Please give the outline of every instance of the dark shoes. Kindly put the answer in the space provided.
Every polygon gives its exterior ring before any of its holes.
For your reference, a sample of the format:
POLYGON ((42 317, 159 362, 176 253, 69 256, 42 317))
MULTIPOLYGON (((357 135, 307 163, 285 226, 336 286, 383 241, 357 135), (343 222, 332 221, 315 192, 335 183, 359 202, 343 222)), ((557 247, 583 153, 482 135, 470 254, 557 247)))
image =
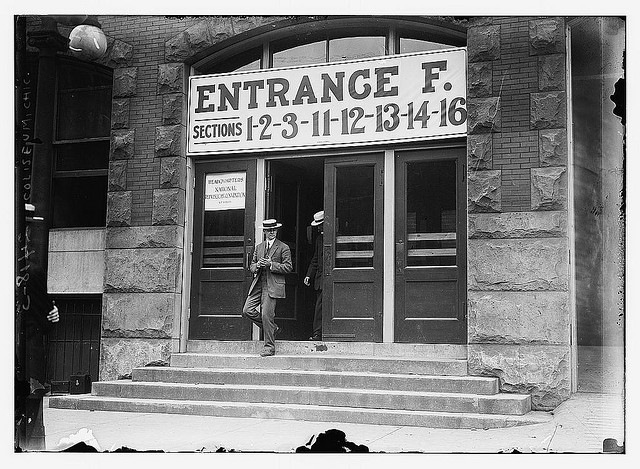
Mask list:
POLYGON ((320 335, 314 335, 308 338, 309 341, 322 341, 322 336, 320 335))

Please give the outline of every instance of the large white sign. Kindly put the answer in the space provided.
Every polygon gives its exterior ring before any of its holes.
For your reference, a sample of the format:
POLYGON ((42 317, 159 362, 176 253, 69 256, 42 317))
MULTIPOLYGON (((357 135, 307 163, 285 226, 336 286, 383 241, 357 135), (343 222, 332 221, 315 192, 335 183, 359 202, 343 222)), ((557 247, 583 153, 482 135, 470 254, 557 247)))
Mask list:
POLYGON ((246 197, 246 173, 242 172, 236 173, 218 173, 206 174, 205 179, 205 211, 229 210, 234 209, 244 209, 246 197))
POLYGON ((466 48, 398 55, 379 58, 308 66, 190 77, 189 94, 188 153, 192 155, 211 153, 343 146, 462 136, 466 134, 466 48))

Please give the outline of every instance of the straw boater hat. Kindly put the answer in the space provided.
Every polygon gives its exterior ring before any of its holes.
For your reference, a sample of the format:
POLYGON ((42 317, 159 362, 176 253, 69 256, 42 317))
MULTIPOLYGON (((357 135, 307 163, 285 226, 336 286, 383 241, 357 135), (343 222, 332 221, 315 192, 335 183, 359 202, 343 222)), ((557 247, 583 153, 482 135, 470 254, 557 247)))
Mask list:
POLYGON ((324 211, 320 211, 314 214, 314 220, 311 222, 311 226, 317 226, 323 223, 324 217, 324 211))
POLYGON ((273 229, 278 228, 282 226, 282 224, 277 222, 276 219, 266 219, 263 221, 262 228, 264 230, 273 229))

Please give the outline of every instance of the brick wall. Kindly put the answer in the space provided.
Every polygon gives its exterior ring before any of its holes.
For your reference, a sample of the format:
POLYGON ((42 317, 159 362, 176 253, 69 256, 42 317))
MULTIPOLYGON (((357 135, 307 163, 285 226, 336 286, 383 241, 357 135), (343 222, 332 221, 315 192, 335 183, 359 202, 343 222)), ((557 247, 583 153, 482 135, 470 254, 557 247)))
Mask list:
POLYGON ((564 29, 552 20, 536 17, 495 17, 490 19, 482 18, 476 19, 469 31, 469 105, 471 110, 478 109, 478 113, 471 113, 470 130, 471 145, 483 134, 491 134, 490 155, 484 155, 485 164, 478 168, 470 160, 470 169, 497 171, 501 186, 490 207, 470 206, 471 211, 492 211, 507 212, 532 210, 531 189, 531 169, 546 166, 540 154, 542 129, 565 128, 567 124, 557 115, 555 123, 540 119, 539 110, 532 107, 543 92, 556 92, 561 105, 560 113, 564 112, 564 60, 564 29), (539 38, 546 34, 550 35, 546 42, 539 38))
POLYGON ((131 57, 119 65, 136 70, 135 89, 129 93, 129 112, 127 129, 135 129, 135 134, 132 155, 127 159, 126 182, 125 189, 131 192, 131 203, 130 222, 131 226, 143 226, 152 224, 153 201, 153 189, 160 189, 160 159, 155 156, 156 127, 162 125, 162 97, 158 92, 158 67, 165 62, 165 42, 201 19, 189 17, 184 18, 153 16, 100 16, 99 20, 106 35, 131 46, 131 57))
POLYGON ((494 24, 500 25, 500 34, 501 52, 500 57, 493 65, 493 89, 499 91, 502 132, 493 137, 494 161, 494 169, 502 170, 502 211, 530 210, 530 168, 538 166, 538 138, 537 131, 530 131, 530 121, 529 94, 538 91, 538 65, 536 56, 531 56, 529 52, 529 35, 528 18, 503 18, 495 20, 494 24))

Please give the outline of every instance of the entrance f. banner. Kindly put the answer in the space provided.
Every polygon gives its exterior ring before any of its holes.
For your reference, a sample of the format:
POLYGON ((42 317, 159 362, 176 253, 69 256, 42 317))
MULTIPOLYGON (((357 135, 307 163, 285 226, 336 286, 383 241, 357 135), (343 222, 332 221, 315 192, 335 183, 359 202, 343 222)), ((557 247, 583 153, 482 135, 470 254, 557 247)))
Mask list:
POLYGON ((326 64, 190 77, 189 92, 188 154, 195 154, 361 145, 464 136, 467 130, 466 89, 466 48, 389 56, 378 58, 326 64))

